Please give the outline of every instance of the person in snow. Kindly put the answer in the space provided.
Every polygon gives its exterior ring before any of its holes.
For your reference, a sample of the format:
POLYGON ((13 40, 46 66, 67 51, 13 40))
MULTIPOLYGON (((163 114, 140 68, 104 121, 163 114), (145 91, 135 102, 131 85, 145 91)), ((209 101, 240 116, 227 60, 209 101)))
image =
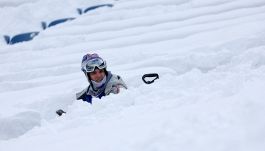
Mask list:
POLYGON ((109 71, 107 71, 107 67, 106 62, 100 57, 96 54, 92 54, 88 54, 84 55, 82 61, 81 65, 81 69, 84 73, 89 83, 88 87, 82 91, 76 94, 76 99, 78 100, 82 99, 82 100, 92 104, 92 98, 95 97, 101 99, 101 97, 108 95, 111 93, 117 94, 120 92, 120 88, 124 88, 127 89, 126 85, 120 76, 113 74, 109 71))

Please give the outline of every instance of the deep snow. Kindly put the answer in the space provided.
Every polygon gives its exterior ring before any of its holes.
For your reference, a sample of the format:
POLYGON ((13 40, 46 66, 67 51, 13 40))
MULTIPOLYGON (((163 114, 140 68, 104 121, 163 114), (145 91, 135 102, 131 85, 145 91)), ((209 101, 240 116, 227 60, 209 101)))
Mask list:
POLYGON ((69 1, 51 0, 42 1, 38 0, 1 0, 0 5, 0 16, 2 21, 0 25, 1 37, 6 34, 11 35, 31 31, 40 31, 40 34, 31 41, 7 46, 2 38, 0 42, 0 151, 32 150, 37 151, 57 150, 100 151, 104 150, 123 151, 169 151, 173 150, 232 151, 238 150, 243 151, 265 151, 265 104, 264 100, 265 78, 265 0, 143 0, 90 1, 84 0, 69 1), (80 101, 75 101, 75 93, 85 88, 88 84, 80 68, 81 57, 87 53, 97 53, 107 61, 108 69, 113 73, 121 75, 129 87, 118 95, 111 95, 100 99, 94 99, 93 105, 80 101), (40 21, 49 21, 66 17, 77 17, 73 21, 58 25, 42 31, 40 21), (114 7, 97 9, 79 16, 75 8, 82 8, 105 3, 112 3, 114 7), (140 80, 143 73, 158 72, 161 78, 150 85, 145 84, 140 80), (56 116, 55 111, 60 108, 67 110, 67 115, 60 117, 56 116))

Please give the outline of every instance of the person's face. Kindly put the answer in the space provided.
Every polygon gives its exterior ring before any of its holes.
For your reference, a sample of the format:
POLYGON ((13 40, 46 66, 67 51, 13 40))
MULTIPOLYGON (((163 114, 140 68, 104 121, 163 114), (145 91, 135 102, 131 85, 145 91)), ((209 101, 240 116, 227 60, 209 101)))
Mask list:
POLYGON ((95 69, 93 72, 89 73, 89 75, 91 79, 92 80, 98 82, 100 82, 105 76, 105 74, 104 69, 95 69))

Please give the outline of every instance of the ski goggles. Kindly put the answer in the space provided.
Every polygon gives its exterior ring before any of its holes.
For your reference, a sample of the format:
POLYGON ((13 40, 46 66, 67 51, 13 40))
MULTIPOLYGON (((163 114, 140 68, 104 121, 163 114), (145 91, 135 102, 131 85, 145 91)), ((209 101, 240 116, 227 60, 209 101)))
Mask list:
POLYGON ((92 72, 96 69, 94 68, 102 69, 106 68, 106 63, 103 59, 99 58, 94 58, 92 59, 83 63, 85 64, 82 66, 82 71, 85 72, 92 72))

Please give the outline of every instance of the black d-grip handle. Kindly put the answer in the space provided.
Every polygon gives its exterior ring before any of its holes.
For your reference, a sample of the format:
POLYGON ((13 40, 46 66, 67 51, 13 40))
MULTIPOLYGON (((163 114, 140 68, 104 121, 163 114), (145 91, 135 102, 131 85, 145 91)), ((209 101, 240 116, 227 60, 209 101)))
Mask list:
POLYGON ((144 74, 142 77, 142 81, 143 79, 144 83, 149 84, 153 83, 156 79, 159 79, 159 75, 156 73, 152 73, 148 74, 144 74), (144 79, 148 77, 148 78, 152 77, 150 78, 154 77, 154 79, 150 81, 147 81, 144 79))

